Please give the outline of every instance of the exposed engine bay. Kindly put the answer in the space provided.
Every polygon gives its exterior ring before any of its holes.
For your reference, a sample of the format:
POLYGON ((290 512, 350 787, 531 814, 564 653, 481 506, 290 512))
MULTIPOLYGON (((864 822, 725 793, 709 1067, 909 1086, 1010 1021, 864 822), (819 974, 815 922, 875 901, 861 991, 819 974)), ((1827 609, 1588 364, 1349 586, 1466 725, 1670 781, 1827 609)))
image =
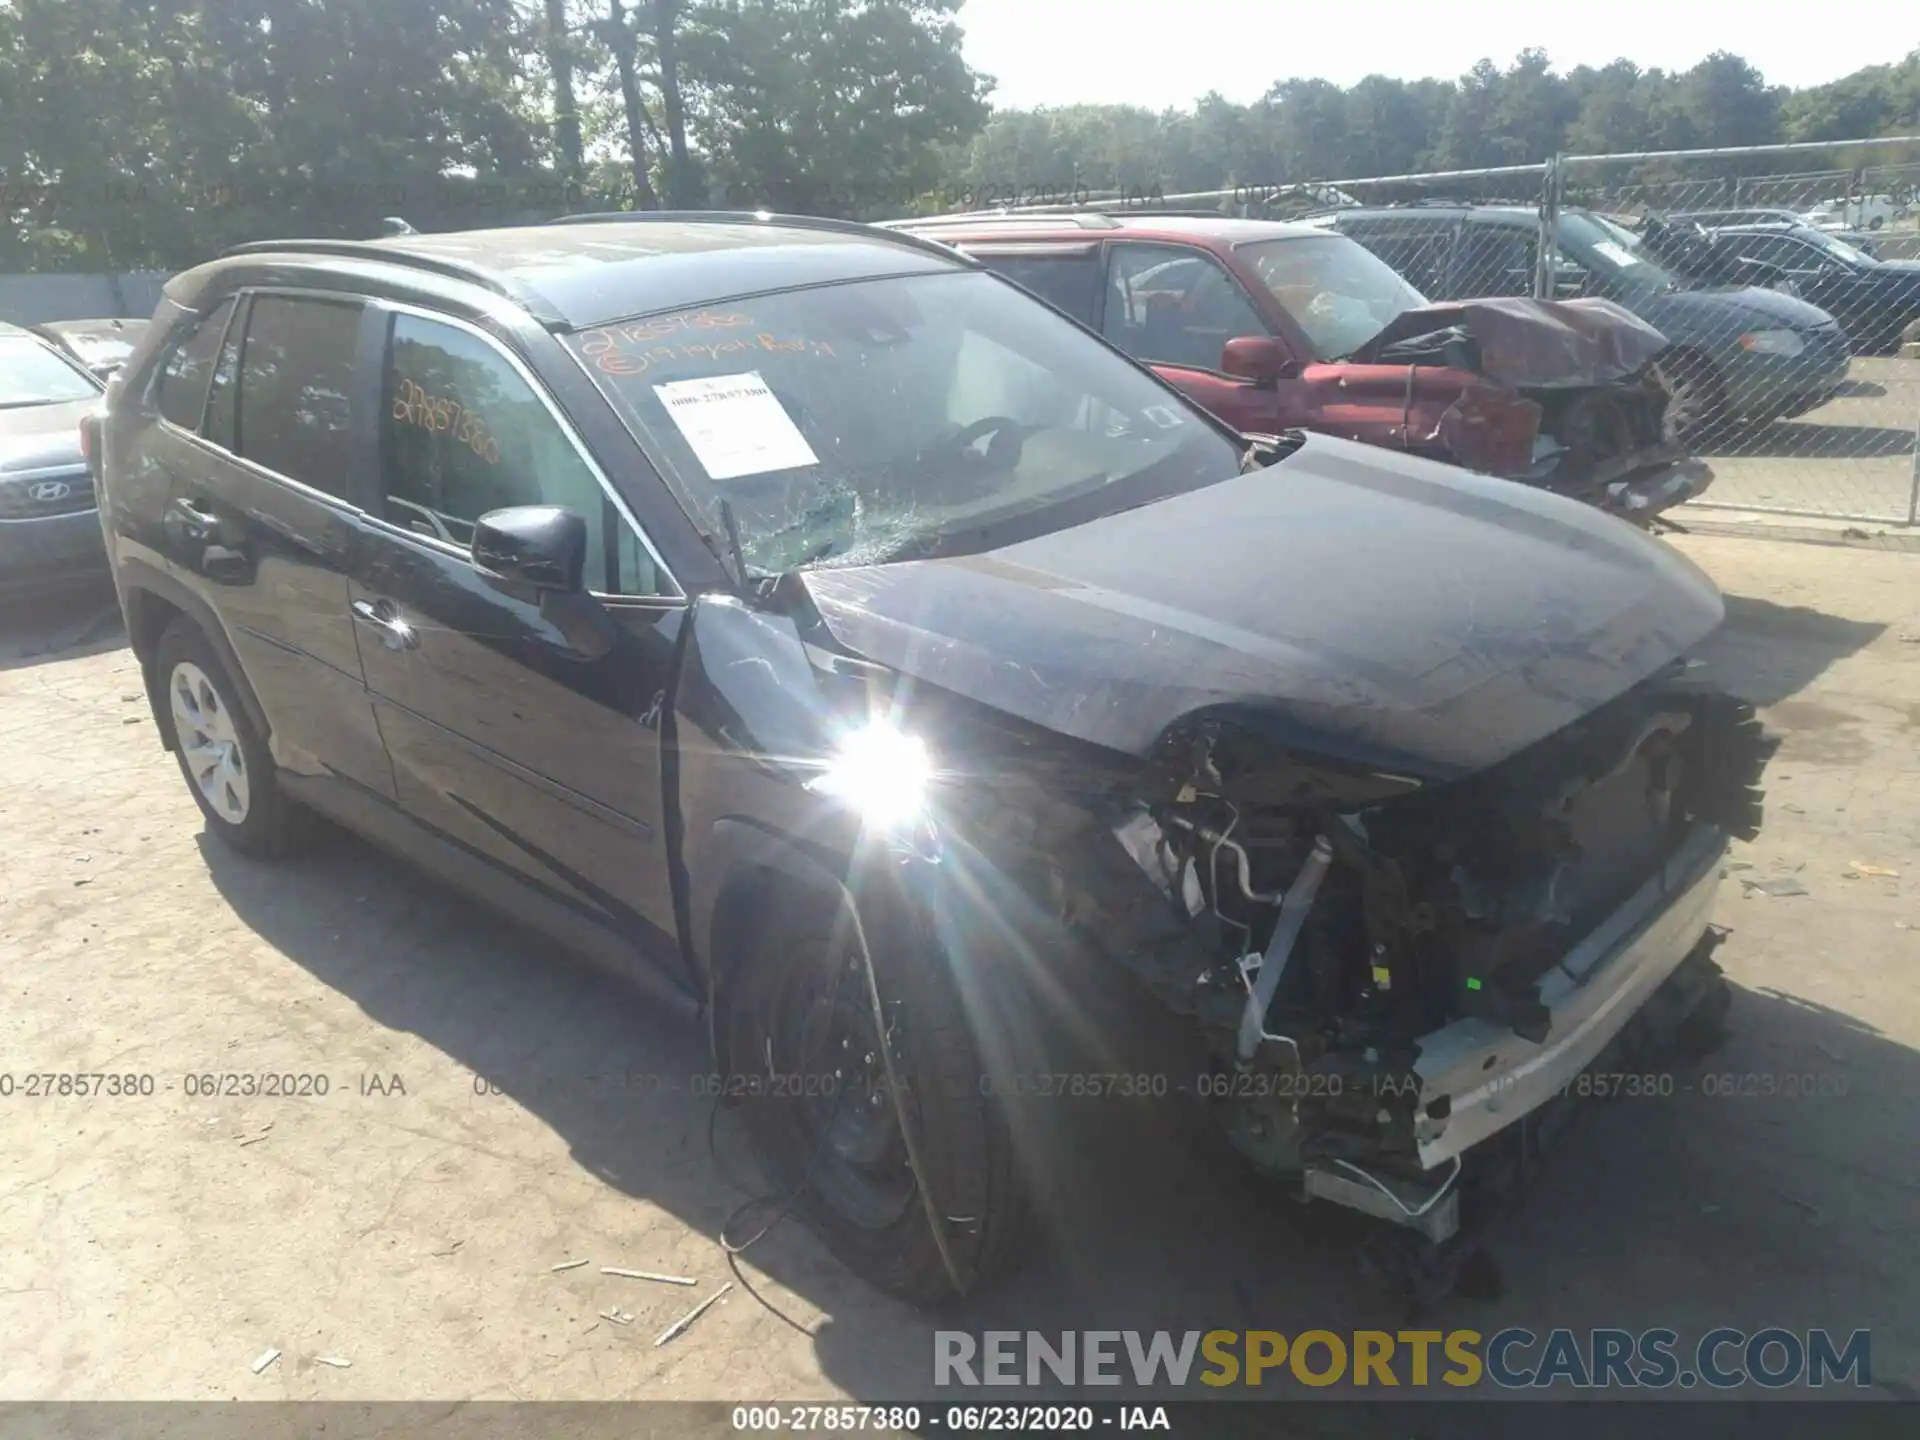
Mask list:
POLYGON ((1049 843, 1023 863, 1044 880, 1056 917, 1131 970, 1165 1006, 1199 1021, 1216 1073, 1208 1092, 1235 1147, 1260 1170, 1299 1181, 1306 1191, 1445 1238, 1454 1222, 1432 1207, 1459 1173, 1462 1152, 1531 1107, 1527 1076, 1564 1056, 1577 1071, 1606 1035, 1577 1050, 1598 1016, 1617 1030, 1702 937, 1727 836, 1752 837, 1761 819, 1757 779, 1772 749, 1749 705, 1692 683, 1678 664, 1544 741, 1474 776, 1442 784, 1294 762, 1244 720, 1204 720, 1170 732, 1156 761, 1154 791, 1101 802, 1102 843, 1049 843))

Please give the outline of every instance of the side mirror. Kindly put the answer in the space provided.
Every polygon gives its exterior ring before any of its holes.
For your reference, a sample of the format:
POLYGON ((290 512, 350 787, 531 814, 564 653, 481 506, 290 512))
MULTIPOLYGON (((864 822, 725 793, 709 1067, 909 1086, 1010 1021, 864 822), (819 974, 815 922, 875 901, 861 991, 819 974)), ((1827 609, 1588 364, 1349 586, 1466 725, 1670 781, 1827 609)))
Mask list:
POLYGON ((1272 336, 1246 336, 1228 340, 1223 347, 1220 369, 1227 375, 1266 386, 1298 373, 1298 365, 1284 344, 1272 336))
POLYGON ((570 510, 552 506, 518 506, 488 512, 476 522, 470 549, 477 573, 501 588, 530 590, 537 595, 546 592, 583 593, 587 534, 586 520, 570 510))

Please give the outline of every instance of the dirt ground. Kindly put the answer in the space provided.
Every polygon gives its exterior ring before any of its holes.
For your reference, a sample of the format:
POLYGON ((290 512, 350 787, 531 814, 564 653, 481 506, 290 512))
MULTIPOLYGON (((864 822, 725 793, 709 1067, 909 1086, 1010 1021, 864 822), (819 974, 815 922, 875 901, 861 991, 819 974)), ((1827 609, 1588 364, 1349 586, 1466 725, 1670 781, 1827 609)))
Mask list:
MULTIPOLYGON (((0 987, 0 1069, 13 1083, 0 1108, 0 1399, 927 1398, 935 1321, 875 1297, 793 1224, 780 1226, 742 1260, 746 1280, 673 1345, 654 1347, 658 1332, 729 1276, 716 1236, 752 1178, 730 1118, 711 1128, 698 1039, 616 987, 344 836, 277 867, 239 861, 210 842, 152 723, 105 598, 17 616, 0 643, 0 987), (326 1095, 204 1097, 193 1076, 238 1072, 326 1078, 326 1095), (29 1074, 122 1075, 128 1095, 26 1097, 29 1074), (691 1289, 602 1275, 606 1265, 694 1278, 691 1289)), ((1736 985, 1730 1044, 1667 1098, 1594 1106, 1554 1154, 1527 1211, 1496 1240, 1507 1289, 1497 1301, 1449 1300, 1435 1327, 1576 1326, 1872 1329, 1875 1386, 1913 1399, 1920 1374, 1920 554, 1699 535, 1677 540, 1729 593, 1729 625, 1710 647, 1712 669, 1783 732, 1762 839, 1736 848, 1718 918, 1733 930, 1720 955, 1736 985), (1723 1088, 1810 1089, 1810 1096, 1711 1095, 1703 1074, 1763 1077, 1723 1088), (1767 895, 1747 882, 1793 879, 1805 894, 1767 895)), ((1346 1251, 1307 1239, 1239 1181, 1161 1138, 1109 1133, 1093 1106, 1072 1224, 1046 1242, 1014 1286, 941 1323, 962 1329, 1394 1327, 1401 1314, 1357 1282, 1346 1251)))
POLYGON ((1737 506, 1905 522, 1913 497, 1915 433, 1920 432, 1920 360, 1903 357, 1855 357, 1839 395, 1809 414, 1733 437, 1707 453, 1716 476, 1704 499, 1709 506, 1737 506))

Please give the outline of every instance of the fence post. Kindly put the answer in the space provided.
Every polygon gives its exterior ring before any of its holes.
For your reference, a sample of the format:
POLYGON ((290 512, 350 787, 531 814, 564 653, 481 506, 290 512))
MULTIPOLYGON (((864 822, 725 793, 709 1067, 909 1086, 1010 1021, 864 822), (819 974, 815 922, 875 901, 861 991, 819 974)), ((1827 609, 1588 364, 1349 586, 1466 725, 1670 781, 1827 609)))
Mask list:
POLYGON ((1540 200, 1534 296, 1539 299, 1553 299, 1557 292, 1557 222, 1563 190, 1561 171, 1561 157, 1557 152, 1547 160, 1543 174, 1540 200))
POLYGON ((1911 468, 1910 491, 1906 522, 1909 528, 1920 524, 1920 413, 1916 413, 1915 424, 1915 440, 1911 468))

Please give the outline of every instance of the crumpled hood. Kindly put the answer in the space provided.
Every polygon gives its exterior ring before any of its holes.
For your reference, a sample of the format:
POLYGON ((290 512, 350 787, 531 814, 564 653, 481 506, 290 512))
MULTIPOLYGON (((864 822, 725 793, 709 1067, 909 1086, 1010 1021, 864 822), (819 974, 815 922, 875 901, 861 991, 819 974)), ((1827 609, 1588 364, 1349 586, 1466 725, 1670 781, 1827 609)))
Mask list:
POLYGON ((1479 770, 1538 741, 1646 678, 1715 629, 1725 613, 1717 589, 1690 561, 1626 524, 1573 501, 1419 458, 1311 435, 1298 452, 1278 465, 1049 535, 971 556, 803 572, 806 586, 834 638, 858 655, 1061 734, 1144 758, 1175 720, 1213 706, 1257 716, 1291 747, 1436 780, 1479 770))
POLYGON ((0 410, 0 473, 12 473, 84 461, 78 430, 81 420, 99 401, 99 396, 84 400, 0 410))
POLYGON ((1479 351, 1478 372, 1517 388, 1560 388, 1612 383, 1633 375, 1669 345, 1661 331, 1615 303, 1600 298, 1559 301, 1498 297, 1431 305, 1404 312, 1350 358, 1359 362, 1390 361, 1393 348, 1416 337, 1457 329, 1472 337, 1479 351))

